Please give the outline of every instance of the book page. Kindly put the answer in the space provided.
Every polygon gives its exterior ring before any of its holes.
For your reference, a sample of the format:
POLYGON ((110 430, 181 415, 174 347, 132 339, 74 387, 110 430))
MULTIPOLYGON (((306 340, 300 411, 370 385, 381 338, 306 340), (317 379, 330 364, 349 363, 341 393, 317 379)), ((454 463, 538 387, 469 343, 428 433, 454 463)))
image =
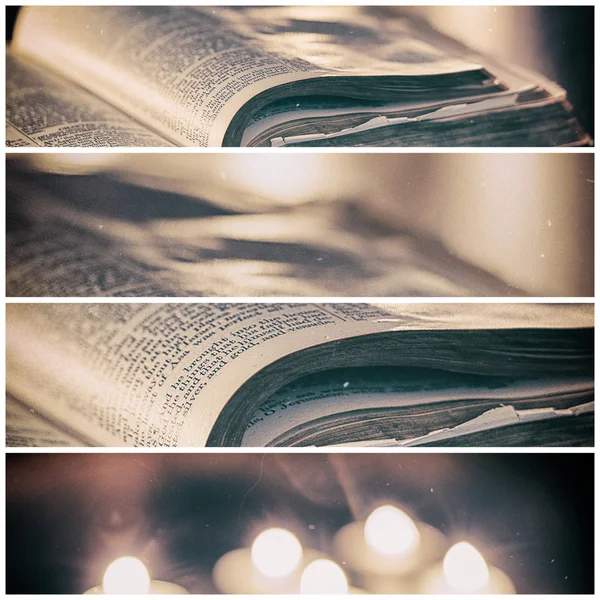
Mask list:
POLYGON ((506 406, 502 405, 485 412, 475 418, 454 427, 433 431, 426 435, 402 441, 398 445, 407 446, 419 446, 438 442, 513 425, 527 424, 554 419, 559 419, 593 414, 595 410, 594 400, 588 402, 580 403, 564 409, 556 409, 551 407, 525 410, 517 410, 512 406, 506 406))
POLYGON ((590 401, 560 409, 549 408, 517 410, 513 405, 502 405, 486 410, 477 416, 457 425, 433 431, 412 439, 400 439, 392 438, 336 443, 330 447, 395 447, 418 446, 480 446, 493 447, 502 446, 524 447, 563 446, 567 447, 580 446, 594 446, 594 402, 590 401))
POLYGON ((13 44, 15 51, 22 53, 74 80, 115 106, 168 137, 174 144, 192 146, 220 146, 231 119, 248 100, 262 91, 281 84, 312 77, 319 71, 305 61, 279 57, 251 43, 227 28, 220 18, 208 9, 201 12, 191 7, 143 6, 37 7, 27 7, 19 18, 13 44))
MULTIPOLYGON (((369 129, 406 122, 415 122, 433 119, 460 116, 467 110, 477 113, 490 109, 507 108, 514 105, 517 93, 511 91, 495 94, 492 99, 482 100, 478 96, 461 99, 461 104, 457 105, 455 99, 440 101, 427 101, 419 103, 408 101, 393 103, 378 103, 372 106, 365 103, 360 104, 347 102, 344 107, 327 107, 325 101, 318 97, 309 97, 293 103, 282 101, 270 105, 264 109, 266 116, 261 115, 261 110, 253 116, 245 130, 242 139, 242 146, 249 145, 252 141, 289 124, 293 120, 297 126, 307 121, 314 128, 317 124, 320 135, 314 139, 336 137, 343 131, 348 133, 358 130, 369 129), (423 112, 419 117, 408 117, 405 113, 409 110, 423 112), (397 118, 393 115, 399 113, 403 116, 397 118), (440 112, 441 107, 446 109, 440 112)), ((287 136, 279 139, 271 134, 270 142, 272 146, 285 145, 287 136)))
POLYGON ((357 306, 350 309, 301 305, 262 304, 242 305, 180 304, 166 305, 144 304, 22 305, 8 305, 7 386, 15 396, 48 416, 103 444, 120 445, 200 446, 204 444, 219 413, 232 394, 254 373, 283 355, 330 340, 387 330, 390 326, 377 320, 387 314, 377 309, 357 306))
MULTIPOLYGON (((177 145, 220 146, 233 118, 247 102, 263 92, 281 85, 321 77, 440 76, 477 72, 485 79, 463 84, 465 90, 499 91, 492 76, 483 74, 479 65, 451 55, 418 37, 406 19, 380 20, 358 9, 336 8, 333 15, 317 7, 308 13, 294 15, 295 7, 253 11, 218 7, 206 8, 180 7, 28 7, 20 17, 13 45, 18 52, 28 55, 79 83, 117 107, 162 133, 177 145)), ((368 96, 395 89, 392 83, 376 92, 372 82, 355 84, 368 96)), ((325 82, 320 94, 332 92, 325 82)), ((351 89, 349 95, 356 98, 356 89, 351 89)), ((293 95, 303 94, 298 87, 293 95)))
POLYGON ((125 297, 170 296, 175 295, 171 288, 152 272, 112 249, 96 234, 47 214, 45 220, 34 227, 21 215, 13 217, 9 212, 8 219, 22 219, 17 227, 11 229, 6 241, 6 292, 8 296, 33 297, 125 297))
POLYGON ((412 20, 400 15, 383 17, 362 6, 238 6, 217 8, 217 14, 241 35, 258 43, 266 50, 277 54, 301 59, 327 72, 333 71, 339 74, 375 76, 387 75, 420 76, 451 74, 480 69, 480 63, 465 60, 456 53, 450 53, 428 40, 416 29, 412 20))
MULTIPOLYGON (((234 214, 235 198, 262 211, 262 204, 236 191, 221 194, 218 189, 207 199, 175 194, 165 195, 146 187, 131 186, 109 177, 90 175, 85 177, 41 175, 32 170, 19 171, 17 163, 9 164, 7 199, 7 294, 11 296, 197 296, 230 297, 252 296, 375 297, 442 296, 505 296, 523 293, 454 255, 434 238, 408 230, 395 232, 384 226, 375 226, 353 201, 315 202, 288 210, 275 208, 262 214, 234 214), (155 293, 140 293, 150 285, 154 286, 155 293)), ((203 185, 191 186, 201 195, 203 185)), ((372 201, 366 196, 360 206, 372 201)))
POLYGON ((248 425, 242 445, 258 447, 270 445, 281 435, 308 422, 355 411, 413 406, 429 406, 450 401, 480 400, 485 399, 496 405, 510 403, 511 399, 533 398, 572 392, 593 390, 593 380, 589 378, 558 378, 530 379, 515 377, 493 377, 438 370, 408 369, 396 368, 383 371, 359 369, 318 373, 290 384, 281 389, 265 401, 256 411, 248 425))
POLYGON ((74 447, 86 445, 83 440, 74 436, 37 414, 35 410, 26 408, 12 396, 7 395, 6 402, 6 445, 12 447, 74 447))
POLYGON ((68 80, 52 74, 48 69, 37 67, 34 63, 9 53, 6 64, 6 145, 10 147, 43 146, 94 147, 166 146, 171 145, 168 141, 143 127, 134 120, 68 80))
POLYGON ((359 335, 398 330, 430 330, 521 326, 529 320, 531 327, 580 325, 590 326, 592 311, 582 307, 531 307, 513 319, 473 319, 470 326, 468 314, 478 310, 467 304, 458 319, 446 318, 444 305, 408 305, 396 308, 396 314, 376 306, 356 304, 315 305, 310 304, 8 304, 7 309, 7 388, 17 398, 53 420, 67 424, 74 431, 100 444, 147 446, 204 446, 212 428, 224 406, 242 384, 260 370, 279 359, 306 348, 359 335))

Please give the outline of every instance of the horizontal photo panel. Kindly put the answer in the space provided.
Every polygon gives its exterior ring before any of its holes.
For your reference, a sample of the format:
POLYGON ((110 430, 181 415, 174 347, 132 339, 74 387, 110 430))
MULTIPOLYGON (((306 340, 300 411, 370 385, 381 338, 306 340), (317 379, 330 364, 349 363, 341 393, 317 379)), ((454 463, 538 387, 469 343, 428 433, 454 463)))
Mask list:
POLYGON ((200 146, 204 147, 443 146, 591 146, 593 131, 593 7, 493 6, 428 7, 314 6, 259 7, 127 6, 30 6, 19 9, 8 7, 11 41, 8 47, 7 76, 7 145, 11 147, 36 146, 200 146))
POLYGON ((6 587, 8 594, 186 594, 224 593, 229 594, 472 594, 593 594, 594 587, 594 455, 590 454, 387 454, 263 454, 8 454, 6 468, 6 587))
POLYGON ((594 305, 520 304, 203 304, 187 303, 165 304, 39 304, 7 304, 7 446, 255 446, 594 446, 594 305))
POLYGON ((9 156, 7 167, 7 212, 6 283, 8 296, 149 296, 269 297, 560 296, 582 297, 594 295, 594 156, 590 154, 279 154, 25 154, 9 156))

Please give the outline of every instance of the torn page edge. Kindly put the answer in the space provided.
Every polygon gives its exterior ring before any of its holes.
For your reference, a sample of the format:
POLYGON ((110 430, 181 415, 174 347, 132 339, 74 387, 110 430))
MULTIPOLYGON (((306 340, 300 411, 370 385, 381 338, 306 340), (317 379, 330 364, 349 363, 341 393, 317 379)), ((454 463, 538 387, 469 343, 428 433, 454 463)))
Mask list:
POLYGON ((505 96, 472 103, 445 106, 434 111, 417 117, 395 117, 390 118, 382 115, 373 118, 357 126, 344 129, 337 132, 308 134, 286 137, 278 137, 271 139, 271 147, 281 147, 291 144, 310 142, 334 138, 392 125, 448 118, 453 118, 490 111, 516 105, 518 97, 516 93, 509 96, 505 96))
POLYGON ((363 446, 374 447, 388 447, 393 446, 406 447, 417 446, 479 432, 517 424, 566 417, 576 416, 594 412, 594 402, 592 401, 565 409, 543 408, 539 409, 517 410, 510 405, 493 408, 470 420, 454 427, 437 430, 425 435, 405 440, 393 439, 360 441, 351 443, 337 444, 332 446, 339 447, 363 446))

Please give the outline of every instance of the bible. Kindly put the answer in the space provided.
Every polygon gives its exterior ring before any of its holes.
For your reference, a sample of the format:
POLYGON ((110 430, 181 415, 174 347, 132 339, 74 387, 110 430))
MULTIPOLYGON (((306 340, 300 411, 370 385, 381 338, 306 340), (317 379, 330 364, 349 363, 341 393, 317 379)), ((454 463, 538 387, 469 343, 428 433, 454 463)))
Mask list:
POLYGON ((593 445, 593 305, 477 304, 439 304, 127 303, 7 304, 6 382, 9 399, 6 424, 8 444, 25 445, 56 436, 57 444, 200 447, 205 446, 458 445, 593 445))
POLYGON ((7 146, 270 146, 530 146, 585 145, 592 143, 573 118, 564 90, 547 79, 472 50, 433 29, 427 22, 380 7, 226 7, 116 6, 56 7, 34 6, 21 10, 7 59, 7 142, 7 146))

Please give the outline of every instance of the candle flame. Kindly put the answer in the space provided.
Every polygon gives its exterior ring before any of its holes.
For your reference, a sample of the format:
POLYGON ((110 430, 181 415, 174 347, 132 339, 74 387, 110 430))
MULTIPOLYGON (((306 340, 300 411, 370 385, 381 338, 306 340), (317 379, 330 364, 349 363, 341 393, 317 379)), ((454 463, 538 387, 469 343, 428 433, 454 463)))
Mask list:
POLYGON ((348 584, 346 576, 344 572, 335 562, 325 559, 319 559, 310 563, 305 569, 301 577, 300 590, 302 594, 348 594, 348 584))
POLYGON ((302 547, 295 535, 285 529, 271 528, 261 533, 255 540, 251 549, 251 555, 254 566, 263 574, 269 577, 279 578, 290 575, 299 565, 303 554, 302 547))
POLYGON ((489 570, 486 561, 476 548, 467 542, 459 542, 450 548, 446 554, 443 563, 443 570, 445 578, 449 585, 458 592, 469 593, 480 591, 489 583, 489 570))
POLYGON ((420 541, 420 534, 414 522, 406 513, 391 505, 387 505, 376 508, 367 519, 364 528, 364 536, 366 544, 375 552, 386 556, 404 556, 415 550, 420 541))
POLYGON ((105 572, 103 580, 103 590, 104 594, 148 594, 150 590, 150 576, 145 566, 139 559, 129 556, 125 556, 117 559, 108 566, 105 572))

